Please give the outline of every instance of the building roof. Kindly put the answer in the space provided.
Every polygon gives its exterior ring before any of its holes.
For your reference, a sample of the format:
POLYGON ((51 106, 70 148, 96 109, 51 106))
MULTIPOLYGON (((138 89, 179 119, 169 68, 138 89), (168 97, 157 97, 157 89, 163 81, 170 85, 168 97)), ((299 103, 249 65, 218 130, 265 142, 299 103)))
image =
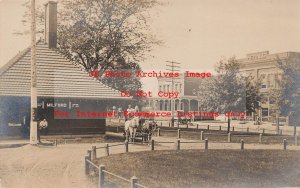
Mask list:
MULTIPOLYGON (((95 78, 89 76, 89 74, 83 69, 66 59, 56 51, 52 49, 49 49, 47 45, 40 41, 36 44, 37 52, 36 50, 37 74, 37 96, 48 97, 87 98, 101 99, 105 98, 110 99, 114 98, 125 99, 121 97, 120 92, 105 85, 95 78)), ((31 82, 31 50, 30 47, 18 54, 0 69, 0 96, 30 96, 31 82)))
POLYGON ((286 59, 292 56, 296 56, 299 57, 300 55, 300 53, 298 52, 285 52, 279 53, 269 54, 269 51, 262 51, 264 52, 249 53, 246 58, 241 58, 236 60, 243 65, 246 64, 252 63, 252 64, 256 63, 273 62, 274 60, 281 59, 281 60, 286 59))

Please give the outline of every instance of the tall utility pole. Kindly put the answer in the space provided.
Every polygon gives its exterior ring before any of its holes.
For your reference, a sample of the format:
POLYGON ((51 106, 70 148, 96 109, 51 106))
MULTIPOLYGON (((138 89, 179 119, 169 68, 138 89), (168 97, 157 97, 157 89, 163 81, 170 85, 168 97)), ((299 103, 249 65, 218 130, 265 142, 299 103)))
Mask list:
POLYGON ((36 145, 37 143, 37 117, 36 119, 37 113, 37 90, 36 65, 36 27, 35 8, 35 0, 31 0, 31 112, 30 131, 30 144, 32 145, 36 145))
MULTIPOLYGON (((176 70, 177 72, 180 71, 175 69, 175 68, 179 68, 181 67, 176 65, 180 65, 180 63, 172 61, 165 61, 169 64, 165 65, 170 68, 165 69, 171 71, 173 74, 176 70)), ((172 118, 171 123, 172 121, 172 127, 174 127, 174 122, 175 106, 175 102, 173 98, 171 100, 171 104, 172 118)), ((172 78, 171 91, 174 92, 174 77, 170 77, 172 78)))

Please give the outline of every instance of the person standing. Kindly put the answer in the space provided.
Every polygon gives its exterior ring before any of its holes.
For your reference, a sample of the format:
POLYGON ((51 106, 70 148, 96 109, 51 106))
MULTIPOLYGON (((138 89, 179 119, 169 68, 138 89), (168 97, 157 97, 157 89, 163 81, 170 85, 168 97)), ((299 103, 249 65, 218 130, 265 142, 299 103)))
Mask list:
POLYGON ((122 108, 120 106, 118 109, 118 115, 119 121, 122 117, 122 108))
POLYGON ((135 112, 139 112, 139 108, 136 104, 134 111, 135 109, 135 112))
POLYGON ((40 139, 41 132, 44 136, 47 132, 48 123, 46 119, 44 118, 39 124, 38 139, 39 142, 41 142, 40 139))
POLYGON ((22 126, 21 129, 22 137, 25 138, 29 138, 30 126, 30 118, 29 114, 27 114, 23 116, 23 121, 22 119, 21 126, 22 126))

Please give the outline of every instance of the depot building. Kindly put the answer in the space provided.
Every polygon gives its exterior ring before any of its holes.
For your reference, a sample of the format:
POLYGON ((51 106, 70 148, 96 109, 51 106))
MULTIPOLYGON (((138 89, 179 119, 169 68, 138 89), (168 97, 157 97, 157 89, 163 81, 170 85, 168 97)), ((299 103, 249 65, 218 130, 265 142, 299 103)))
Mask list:
MULTIPOLYGON (((133 101, 129 98, 121 97, 120 92, 105 85, 95 78, 91 77, 86 71, 72 62, 67 60, 56 51, 57 31, 56 33, 57 7, 57 3, 53 2, 49 2, 46 6, 46 24, 45 40, 39 40, 36 45, 37 83, 37 114, 38 120, 46 119, 48 123, 48 134, 101 134, 105 133, 105 118, 82 118, 54 117, 54 111, 68 111, 75 115, 78 110, 83 111, 106 111, 113 106, 124 107, 133 101)), ((30 47, 19 53, 0 69, 0 135, 11 136, 19 135, 23 133, 29 134, 31 99, 31 50, 30 47)))

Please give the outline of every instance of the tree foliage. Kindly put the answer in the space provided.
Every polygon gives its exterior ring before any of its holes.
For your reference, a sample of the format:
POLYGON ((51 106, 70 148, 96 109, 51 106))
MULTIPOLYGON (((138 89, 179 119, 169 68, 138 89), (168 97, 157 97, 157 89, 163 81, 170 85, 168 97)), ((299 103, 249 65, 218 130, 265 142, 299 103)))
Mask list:
POLYGON ((245 99, 246 93, 245 80, 243 76, 239 73, 240 68, 240 64, 236 61, 235 57, 232 57, 227 60, 223 59, 218 62, 216 66, 216 70, 217 74, 215 83, 216 85, 216 90, 215 92, 218 96, 218 100, 219 111, 223 113, 225 112, 234 111, 245 111, 246 97, 245 99))
MULTIPOLYGON (((150 27, 148 23, 149 15, 148 11, 159 3, 155 0, 88 0, 60 0, 58 3, 58 51, 70 60, 84 67, 85 70, 89 72, 95 70, 100 71, 100 76, 107 70, 111 70, 116 72, 121 71, 137 71, 141 69, 138 63, 144 60, 148 52, 152 50, 153 46, 161 44, 151 33, 150 27)), ((104 83, 118 90, 135 91, 141 89, 141 84, 138 78, 133 77, 121 79, 102 77, 97 78, 104 83)), ((38 6, 37 10, 38 32, 43 34, 44 24, 44 11, 42 6, 38 6)), ((30 13, 29 8, 25 14, 25 24, 29 19, 30 13)), ((28 2, 25 6, 29 6, 28 2)))
POLYGON ((290 56, 287 60, 283 60, 279 58, 277 58, 276 65, 280 71, 277 81, 278 85, 278 87, 270 90, 269 93, 270 97, 277 108, 280 115, 287 116, 292 112, 293 112, 299 115, 300 103, 300 94, 299 90, 300 86, 300 60, 298 56, 290 56))
POLYGON ((221 59, 217 64, 215 68, 217 75, 209 79, 203 80, 201 82, 198 95, 200 100, 201 105, 200 108, 209 111, 217 111, 223 113, 233 111, 245 111, 246 105, 246 90, 245 77, 241 75, 239 71, 240 67, 239 63, 238 63, 234 57, 227 59, 221 59))

